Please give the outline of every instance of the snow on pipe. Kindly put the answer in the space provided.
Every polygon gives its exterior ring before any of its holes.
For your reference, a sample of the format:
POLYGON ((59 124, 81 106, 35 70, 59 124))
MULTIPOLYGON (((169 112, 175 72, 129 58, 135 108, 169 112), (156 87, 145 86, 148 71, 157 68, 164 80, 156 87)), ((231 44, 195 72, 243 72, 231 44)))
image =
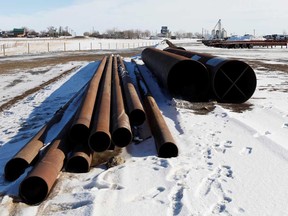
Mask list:
POLYGON ((117 58, 113 56, 112 85, 112 97, 111 110, 112 108, 111 117, 111 133, 112 141, 116 146, 121 147, 125 147, 131 142, 132 138, 131 126, 130 125, 129 118, 125 111, 124 103, 122 93, 119 76, 118 73, 118 67, 117 58))
POLYGON ((74 122, 70 130, 70 135, 71 139, 75 141, 77 143, 83 143, 83 140, 88 140, 89 134, 89 130, 92 118, 92 116, 96 99, 100 81, 104 70, 107 59, 106 55, 102 60, 90 82, 82 103, 74 122))
POLYGON ((119 72, 120 78, 122 83, 123 97, 126 103, 126 106, 129 118, 131 125, 136 126, 142 125, 146 119, 146 115, 136 90, 135 87, 132 82, 128 72, 121 57, 117 57, 119 64, 119 72))
POLYGON ((71 103, 74 102, 74 99, 81 97, 84 93, 87 86, 86 84, 82 89, 75 94, 66 104, 57 111, 53 117, 49 120, 47 124, 42 127, 32 139, 19 150, 13 157, 13 158, 8 161, 5 166, 5 176, 6 180, 11 181, 15 180, 24 173, 25 169, 38 160, 39 152, 44 145, 45 139, 50 128, 61 120, 64 113, 71 103))
POLYGON ((91 126, 91 130, 89 138, 88 143, 91 149, 96 152, 101 152, 107 150, 110 146, 111 142, 110 125, 110 120, 111 98, 111 88, 112 66, 112 55, 110 55, 104 71, 103 76, 100 87, 97 97, 97 102, 96 100, 94 115, 91 126))
POLYGON ((256 88, 257 82, 256 76, 254 71, 249 65, 242 61, 238 60, 233 60, 215 56, 208 54, 200 53, 178 49, 172 48, 166 48, 165 51, 187 57, 193 60, 198 61, 202 63, 208 68, 210 75, 211 87, 211 91, 210 96, 217 100, 218 102, 231 103, 242 103, 248 100, 253 94, 256 88))
POLYGON ((162 115, 156 102, 152 96, 150 90, 149 90, 145 81, 139 69, 136 64, 135 71, 135 75, 136 73, 137 80, 144 104, 145 109, 147 116, 148 122, 153 136, 155 141, 157 152, 159 157, 165 158, 176 157, 178 156, 178 148, 172 135, 162 115))
POLYGON ((145 48, 142 53, 142 58, 145 64, 155 75, 159 81, 161 85, 169 90, 171 94, 182 97, 190 101, 205 101, 207 100, 209 84, 209 77, 207 68, 201 63, 197 61, 192 60, 182 56, 160 50, 153 48, 145 48))
POLYGON ((68 131, 71 126, 72 122, 72 117, 67 124, 63 128, 57 137, 52 143, 47 151, 41 160, 36 164, 32 170, 28 175, 21 183, 19 189, 19 194, 22 199, 28 204, 33 205, 37 204, 43 201, 47 197, 51 190, 60 172, 63 167, 66 156, 69 150, 68 139, 68 131))
POLYGON ((85 173, 90 171, 90 164, 91 166, 93 152, 92 151, 89 147, 87 143, 88 142, 81 144, 76 144, 72 152, 67 161, 65 169, 66 171, 76 173, 85 173))

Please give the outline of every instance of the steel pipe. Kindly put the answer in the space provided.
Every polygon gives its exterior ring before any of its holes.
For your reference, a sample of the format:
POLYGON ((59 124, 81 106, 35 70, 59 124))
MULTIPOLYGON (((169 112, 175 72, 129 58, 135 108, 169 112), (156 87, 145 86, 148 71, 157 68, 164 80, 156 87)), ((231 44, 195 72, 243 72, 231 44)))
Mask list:
POLYGON ((176 157, 178 156, 178 148, 172 135, 160 111, 158 106, 151 93, 138 67, 135 67, 135 72, 137 79, 138 83, 144 103, 145 110, 147 115, 148 122, 151 130, 151 132, 154 138, 157 151, 159 157, 165 158, 176 157))
POLYGON ((207 99, 209 84, 209 77, 208 72, 206 68, 202 63, 171 53, 160 50, 153 48, 145 48, 142 53, 142 58, 145 64, 155 75, 159 81, 162 86, 168 89, 171 94, 182 97, 190 101, 206 101, 207 99))
POLYGON ((43 157, 35 166, 25 179, 21 183, 19 189, 19 194, 22 199, 28 204, 33 205, 37 204, 43 201, 47 197, 56 181, 57 178, 60 172, 63 167, 65 158, 69 150, 69 145, 67 144, 68 138, 67 133, 68 135, 68 130, 71 126, 72 121, 70 120, 63 128, 60 133, 57 137, 52 143, 47 151, 43 157))
POLYGON ((129 118, 125 111, 124 103, 122 93, 119 76, 118 73, 118 67, 117 58, 113 56, 113 68, 112 93, 112 97, 111 110, 112 108, 111 117, 111 134, 112 140, 115 145, 119 147, 124 147, 128 145, 131 141, 132 139, 132 135, 129 118))
POLYGON ((164 40, 169 47, 172 48, 178 49, 185 50, 185 48, 177 46, 167 39, 164 40))
POLYGON ((126 104, 127 111, 131 125, 136 126, 143 124, 146 119, 145 111, 144 110, 134 85, 132 82, 128 72, 121 57, 118 57, 119 67, 119 73, 122 84, 123 94, 126 104))
POLYGON ((242 103, 248 100, 253 94, 256 88, 257 83, 257 79, 254 71, 249 65, 242 61, 223 58, 204 53, 200 53, 171 48, 166 48, 165 51, 187 57, 193 60, 198 61, 202 63, 208 68, 210 77, 211 84, 211 88, 210 97, 217 100, 218 102, 231 103, 242 103))
POLYGON ((82 96, 87 86, 86 84, 82 89, 75 94, 66 104, 57 111, 53 117, 49 120, 47 124, 42 127, 32 139, 21 148, 13 157, 13 158, 8 161, 5 166, 5 179, 9 181, 13 181, 17 179, 21 175, 24 173, 25 169, 38 160, 38 156, 39 152, 44 145, 45 140, 47 135, 47 133, 52 126, 57 123, 61 120, 63 115, 66 110, 74 100, 74 99, 79 98, 82 96))
POLYGON ((104 151, 108 149, 111 143, 110 124, 110 120, 111 88, 112 65, 112 55, 110 55, 103 74, 103 80, 101 84, 97 98, 92 125, 90 135, 88 141, 89 146, 93 151, 100 152, 104 151))
POLYGON ((13 181, 20 177, 31 164, 38 159, 38 154, 40 150, 44 145, 44 140, 43 136, 46 134, 50 124, 54 124, 54 122, 58 122, 59 119, 60 121, 60 117, 61 116, 57 115, 52 118, 50 122, 40 129, 36 135, 21 149, 13 156, 13 158, 8 161, 5 166, 5 179, 9 181, 13 181))
POLYGON ((95 103, 99 86, 100 81, 102 76, 107 59, 106 55, 102 60, 95 73, 90 82, 82 103, 74 122, 70 130, 70 135, 71 139, 75 141, 77 143, 87 142, 89 135, 89 130, 92 118, 95 103))
POLYGON ((84 144, 79 144, 74 147, 73 151, 69 157, 66 164, 65 170, 69 172, 78 173, 84 173, 89 172, 92 160, 93 151, 90 149, 87 143, 84 144))

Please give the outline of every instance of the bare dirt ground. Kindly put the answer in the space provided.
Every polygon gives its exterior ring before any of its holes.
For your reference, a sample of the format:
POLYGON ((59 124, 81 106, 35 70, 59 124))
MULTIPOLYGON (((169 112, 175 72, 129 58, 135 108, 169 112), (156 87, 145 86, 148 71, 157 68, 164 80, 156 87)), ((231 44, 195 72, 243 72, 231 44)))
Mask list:
POLYGON ((262 68, 264 68, 269 71, 278 71, 287 72, 288 70, 288 64, 273 64, 265 63, 259 60, 255 59, 256 60, 243 60, 245 61, 254 69, 259 68, 257 69, 262 68))

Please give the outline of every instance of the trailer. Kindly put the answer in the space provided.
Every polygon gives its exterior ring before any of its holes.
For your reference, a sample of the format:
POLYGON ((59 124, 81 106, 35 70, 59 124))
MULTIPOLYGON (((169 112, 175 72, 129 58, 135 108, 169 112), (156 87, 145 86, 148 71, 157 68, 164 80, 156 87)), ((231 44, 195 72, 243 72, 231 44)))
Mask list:
POLYGON ((285 40, 237 40, 233 41, 221 40, 202 40, 202 43, 207 46, 209 46, 221 48, 248 48, 250 49, 254 47, 264 47, 271 48, 280 46, 281 48, 286 47, 287 49, 288 45, 288 41, 287 39, 285 40))

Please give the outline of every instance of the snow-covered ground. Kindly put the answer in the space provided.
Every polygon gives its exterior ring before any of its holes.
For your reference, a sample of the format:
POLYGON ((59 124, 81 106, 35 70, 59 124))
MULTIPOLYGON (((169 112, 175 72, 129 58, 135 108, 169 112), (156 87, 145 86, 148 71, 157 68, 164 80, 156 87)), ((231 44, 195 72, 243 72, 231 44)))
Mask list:
MULTIPOLYGON (((183 216, 222 215, 280 215, 288 215, 288 150, 288 71, 286 66, 288 60, 287 49, 269 49, 231 50, 206 47, 200 43, 185 41, 176 41, 188 49, 228 57, 259 61, 254 68, 257 75, 257 88, 252 98, 243 104, 218 104, 214 102, 204 103, 191 103, 170 97, 168 93, 160 88, 154 78, 148 71, 145 76, 149 78, 149 85, 161 111, 178 145, 179 157, 167 159, 158 158, 152 137, 138 144, 133 143, 124 149, 121 156, 125 159, 125 163, 108 169, 103 166, 92 168, 90 172, 85 174, 75 174, 62 172, 49 197, 38 206, 27 206, 18 197, 18 188, 28 171, 14 182, 6 182, 3 176, 5 164, 53 114, 61 106, 87 82, 99 63, 95 62, 85 63, 79 70, 33 94, 20 101, 10 108, 0 113, 0 215, 74 215, 124 215, 150 215, 179 215, 183 216), (268 65, 283 65, 284 70, 271 70, 268 65)), ((13 88, 4 88, 18 78, 15 74, 1 75, 1 104, 5 95, 13 95, 13 88)), ((34 72, 21 74, 27 76, 26 80, 38 80, 43 74, 34 72)), ((49 70, 48 74, 58 70, 65 70, 72 65, 59 65, 49 70)), ((20 83, 16 83, 18 93, 26 89, 20 83)))

